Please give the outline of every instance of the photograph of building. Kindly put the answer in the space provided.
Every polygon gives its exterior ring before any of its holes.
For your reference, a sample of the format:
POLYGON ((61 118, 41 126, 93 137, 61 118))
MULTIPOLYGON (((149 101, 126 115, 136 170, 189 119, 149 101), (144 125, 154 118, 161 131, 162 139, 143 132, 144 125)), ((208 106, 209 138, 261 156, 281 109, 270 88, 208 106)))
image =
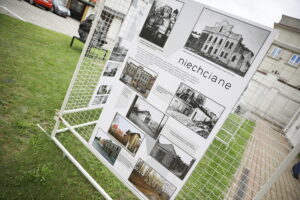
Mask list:
POLYGON ((224 107, 203 95, 199 92, 188 86, 182 83, 181 83, 167 110, 168 114, 186 126, 194 132, 206 139, 217 122, 223 111, 224 107))
POLYGON ((112 87, 112 85, 100 85, 95 96, 93 97, 92 104, 94 106, 98 105, 105 104, 111 91, 112 87))
POLYGON ((121 75, 120 81, 127 85, 146 98, 148 95, 157 77, 157 73, 156 73, 149 69, 145 67, 144 67, 129 57, 121 75))
POLYGON ((153 138, 156 139, 164 126, 168 118, 165 114, 157 109, 153 106, 148 103, 140 97, 136 95, 136 96, 133 101, 126 116, 129 119, 136 125, 153 138))
POLYGON ((180 179, 183 180, 186 175, 194 163, 195 159, 179 148, 164 137, 160 135, 160 137, 150 153, 150 155, 180 179))
POLYGON ((120 63, 108 61, 103 73, 103 76, 112 77, 114 77, 115 76, 118 69, 121 64, 120 63))
POLYGON ((139 159, 132 172, 128 180, 141 192, 149 199, 154 200, 169 200, 174 192, 175 192, 176 188, 174 185, 159 174, 157 172, 141 159, 139 159))
POLYGON ((124 41, 123 38, 119 37, 117 42, 114 47, 110 57, 109 60, 119 62, 123 62, 128 51, 128 45, 125 39, 124 41))
POLYGON ((104 94, 110 94, 112 87, 112 85, 100 85, 98 91, 97 90, 97 95, 104 94))
POLYGON ((111 140, 104 132, 100 131, 99 131, 95 137, 92 143, 92 145, 107 161, 113 165, 114 165, 115 162, 121 150, 121 147, 111 140))
POLYGON ((212 11, 208 9, 204 9, 199 18, 185 45, 185 49, 186 49, 219 65, 243 77, 247 72, 251 65, 255 57, 268 36, 270 32, 254 26, 222 14, 212 11))
POLYGON ((144 137, 144 134, 133 126, 133 125, 118 113, 117 112, 114 118, 108 131, 109 134, 111 135, 118 141, 128 150, 133 154, 135 155, 139 148, 141 144, 144 137))
POLYGON ((92 103, 93 106, 104 104, 105 104, 107 100, 109 95, 96 95, 93 100, 92 103))
POLYGON ((179 1, 175 0, 155 0, 152 5, 151 9, 148 15, 145 23, 139 36, 157 45, 162 48, 163 48, 175 24, 180 12, 183 5, 183 3, 179 1))

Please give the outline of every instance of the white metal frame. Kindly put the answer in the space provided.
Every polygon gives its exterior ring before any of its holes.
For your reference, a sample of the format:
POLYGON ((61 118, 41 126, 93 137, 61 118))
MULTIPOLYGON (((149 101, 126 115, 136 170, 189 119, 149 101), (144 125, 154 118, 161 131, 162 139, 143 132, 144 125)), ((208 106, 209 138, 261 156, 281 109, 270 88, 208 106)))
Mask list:
MULTIPOLYGON (((84 111, 92 110, 95 108, 83 108, 71 110, 65 110, 67 104, 72 90, 78 75, 81 66, 89 45, 91 41, 93 34, 90 34, 95 31, 97 23, 93 23, 91 29, 84 46, 78 62, 67 92, 60 110, 55 118, 56 122, 50 137, 52 140, 61 150, 67 157, 76 167, 87 179, 95 188, 100 193, 102 194, 104 198, 108 200, 113 200, 102 187, 95 180, 81 165, 63 145, 56 137, 56 134, 64 132, 69 131, 75 135, 77 139, 89 149, 88 144, 80 135, 75 129, 76 128, 82 127, 90 125, 97 123, 97 121, 90 122, 82 124, 77 125, 72 127, 62 116, 66 114, 74 113, 84 111), (61 122, 68 128, 58 129, 61 122)), ((97 12, 101 13, 104 7, 105 0, 103 0, 96 4, 97 12)), ((100 17, 100 14, 97 14, 94 22, 98 21, 100 17)))

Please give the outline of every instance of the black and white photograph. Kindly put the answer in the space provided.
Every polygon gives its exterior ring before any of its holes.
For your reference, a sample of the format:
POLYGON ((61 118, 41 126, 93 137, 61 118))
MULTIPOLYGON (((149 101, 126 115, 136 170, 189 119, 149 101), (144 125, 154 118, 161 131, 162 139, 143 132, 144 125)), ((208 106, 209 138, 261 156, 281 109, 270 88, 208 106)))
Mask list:
POLYGON ((100 85, 97 92, 97 95, 108 94, 110 94, 112 87, 112 85, 100 85))
POLYGON ((210 61, 240 76, 244 77, 251 65, 253 61, 268 37, 270 33, 269 31, 228 16, 205 8, 201 13, 185 45, 185 49, 210 61))
POLYGON ((183 3, 179 1, 175 0, 155 0, 153 3, 143 27, 139 36, 162 48, 163 48, 177 20, 181 10, 183 6, 183 3))
POLYGON ((115 76, 117 71, 121 64, 122 63, 108 61, 103 73, 103 76, 109 77, 113 77, 115 76))
POLYGON ((98 95, 94 96, 94 98, 92 102, 92 105, 95 106, 100 105, 105 103, 107 98, 108 97, 105 97, 109 95, 98 95))
POLYGON ((169 200, 172 196, 176 189, 176 187, 169 181, 152 168, 151 166, 141 159, 139 159, 136 164, 133 170, 128 179, 133 185, 149 199, 154 200, 169 200))
POLYGON ((201 136, 206 139, 209 135, 224 110, 224 107, 212 100, 190 87, 182 83, 181 83, 166 112, 175 119, 190 129, 197 134, 201 136))
POLYGON ((103 132, 100 130, 98 130, 98 132, 94 139, 92 143, 92 145, 96 151, 100 153, 110 164, 114 165, 115 162, 121 150, 121 147, 117 144, 109 137, 103 132))
POLYGON ((110 57, 109 60, 119 62, 123 62, 125 58, 128 51, 128 49, 129 43, 121 37, 119 37, 116 44, 115 45, 112 52, 110 57))
POLYGON ((195 159, 178 147, 169 141, 169 140, 162 136, 161 135, 152 150, 150 154, 151 156, 180 179, 183 180, 186 175, 191 168, 195 161, 195 159))
POLYGON ((125 118, 118 113, 117 112, 112 122, 108 131, 108 133, 112 136, 118 141, 130 152, 134 155, 135 155, 139 148, 143 140, 144 136, 144 135, 141 131, 136 128, 125 118))
POLYGON ((146 98, 155 82, 157 77, 157 73, 143 66, 136 61, 130 58, 128 58, 127 62, 121 75, 120 80, 122 82, 127 85, 146 98))
POLYGON ((148 103, 142 98, 136 95, 132 104, 130 107, 128 112, 126 116, 129 119, 137 126, 142 129, 145 133, 152 137, 152 138, 157 139, 157 138, 165 124, 168 118, 168 116, 150 104, 148 103))

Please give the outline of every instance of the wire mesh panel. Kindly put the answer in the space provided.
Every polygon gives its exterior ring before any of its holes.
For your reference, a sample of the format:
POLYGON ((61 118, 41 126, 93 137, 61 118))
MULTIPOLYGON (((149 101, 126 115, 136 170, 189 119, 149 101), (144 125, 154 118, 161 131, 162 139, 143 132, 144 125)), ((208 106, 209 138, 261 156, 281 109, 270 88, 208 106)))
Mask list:
MULTIPOLYGON (((245 120, 235 120, 238 128, 238 122, 244 121, 238 130, 231 141, 227 144, 222 143, 217 137, 213 142, 203 158, 179 195, 177 199, 230 199, 234 200, 249 199, 253 199, 257 193, 275 171, 290 151, 291 150, 285 137, 279 132, 273 129, 271 124, 255 115, 247 115, 245 120)), ((290 170, 292 165, 296 163, 297 159, 288 166, 290 166, 266 195, 263 199, 299 199, 300 183, 292 177, 290 170)), ((224 135, 223 130, 232 125, 228 119, 217 136, 224 135)), ((229 119, 237 118, 238 116, 231 115, 229 119)))
POLYGON ((74 109, 83 108, 87 107, 90 100, 97 84, 103 68, 106 62, 109 57, 114 45, 116 41, 116 36, 124 19, 130 4, 130 0, 123 1, 111 0, 107 0, 104 6, 103 10, 98 18, 94 15, 88 16, 86 20, 97 21, 93 25, 91 31, 94 32, 89 35, 92 37, 87 39, 88 46, 83 53, 81 62, 79 61, 80 68, 67 103, 65 110, 69 110, 74 109))

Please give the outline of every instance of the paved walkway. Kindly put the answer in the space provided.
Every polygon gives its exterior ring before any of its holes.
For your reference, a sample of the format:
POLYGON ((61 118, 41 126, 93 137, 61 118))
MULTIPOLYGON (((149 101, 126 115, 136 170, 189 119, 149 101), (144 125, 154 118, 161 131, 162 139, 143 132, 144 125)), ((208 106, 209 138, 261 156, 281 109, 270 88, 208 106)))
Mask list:
MULTIPOLYGON (((227 195, 226 199, 241 200, 248 200, 252 199, 280 164, 290 151, 286 138, 280 133, 271 128, 271 126, 264 120, 257 118, 256 122, 256 126, 252 136, 250 139, 247 147, 240 167, 235 177, 236 177, 227 195)), ((300 182, 292 177, 291 170, 292 165, 298 161, 295 159, 288 168, 276 182, 265 196, 264 200, 300 200, 300 182)))
POLYGON ((45 9, 34 6, 25 1, 13 0, 0 0, 0 13, 2 13, 33 24, 52 30, 58 32, 71 36, 78 35, 79 22, 69 17, 68 18, 64 18, 45 10, 45 9))

